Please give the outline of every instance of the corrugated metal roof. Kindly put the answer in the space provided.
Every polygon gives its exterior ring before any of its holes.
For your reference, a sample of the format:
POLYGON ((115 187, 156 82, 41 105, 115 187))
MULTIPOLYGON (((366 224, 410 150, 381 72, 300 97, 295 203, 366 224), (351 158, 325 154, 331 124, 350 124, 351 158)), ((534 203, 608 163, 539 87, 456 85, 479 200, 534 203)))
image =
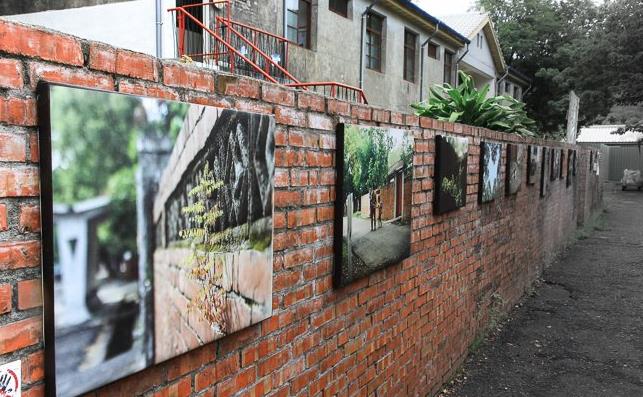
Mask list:
POLYGON ((612 133, 625 125, 593 125, 586 127, 582 127, 577 138, 577 143, 635 143, 642 139, 643 139, 643 133, 631 131, 629 131, 621 135, 612 133))

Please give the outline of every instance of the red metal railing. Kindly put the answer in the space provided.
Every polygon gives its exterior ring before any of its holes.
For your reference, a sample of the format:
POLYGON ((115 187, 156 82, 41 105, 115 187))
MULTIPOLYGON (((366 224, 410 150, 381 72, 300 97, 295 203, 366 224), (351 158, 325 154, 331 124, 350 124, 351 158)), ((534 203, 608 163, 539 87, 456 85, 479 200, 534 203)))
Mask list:
POLYGON ((310 89, 310 90, 330 97, 352 102, 364 104, 368 104, 366 96, 362 89, 341 83, 337 82, 309 82, 307 83, 294 83, 286 84, 286 86, 295 88, 310 89))
POLYGON ((178 58, 190 57, 191 60, 216 69, 282 84, 295 88, 314 91, 332 97, 358 103, 367 103, 363 90, 336 82, 320 82, 302 83, 287 70, 290 41, 283 37, 231 19, 231 0, 217 0, 211 2, 181 6, 169 9, 175 15, 175 39, 178 58))

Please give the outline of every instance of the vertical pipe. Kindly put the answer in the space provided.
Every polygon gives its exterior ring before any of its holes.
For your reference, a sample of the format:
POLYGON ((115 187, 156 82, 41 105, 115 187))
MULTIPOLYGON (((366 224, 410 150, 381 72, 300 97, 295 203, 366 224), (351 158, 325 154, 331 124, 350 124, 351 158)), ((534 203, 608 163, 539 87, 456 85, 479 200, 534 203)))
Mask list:
POLYGON ((156 22, 155 26, 156 48, 156 58, 162 58, 163 53, 162 46, 162 10, 161 12, 162 3, 161 5, 162 0, 156 0, 155 5, 155 22, 156 22))

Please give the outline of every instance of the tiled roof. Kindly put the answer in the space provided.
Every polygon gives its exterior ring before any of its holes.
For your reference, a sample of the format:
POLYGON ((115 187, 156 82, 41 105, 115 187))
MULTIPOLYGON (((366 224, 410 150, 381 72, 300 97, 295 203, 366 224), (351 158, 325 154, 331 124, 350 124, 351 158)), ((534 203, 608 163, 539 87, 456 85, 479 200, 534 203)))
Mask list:
POLYGON ((451 35, 455 37, 465 43, 469 43, 469 39, 458 30, 455 26, 451 26, 449 23, 442 18, 439 19, 429 13, 420 7, 409 0, 397 0, 398 3, 412 12, 418 15, 429 22, 433 24, 439 24, 441 30, 446 31, 451 35))
POLYGON ((621 135, 617 134, 612 134, 619 128, 624 127, 624 125, 594 125, 581 128, 577 140, 578 143, 635 143, 642 139, 643 139, 643 133, 631 131, 629 131, 621 135))
POLYGON ((471 39, 478 31, 488 20, 487 14, 478 12, 472 12, 470 13, 460 14, 443 16, 441 18, 445 23, 464 36, 471 39))

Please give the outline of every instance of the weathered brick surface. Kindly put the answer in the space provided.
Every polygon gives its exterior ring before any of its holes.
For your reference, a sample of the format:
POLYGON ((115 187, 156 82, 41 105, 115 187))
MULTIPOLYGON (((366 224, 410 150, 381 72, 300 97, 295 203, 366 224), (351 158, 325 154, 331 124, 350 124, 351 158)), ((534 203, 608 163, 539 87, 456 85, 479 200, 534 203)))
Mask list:
POLYGON ((563 179, 552 183, 548 199, 540 199, 538 187, 523 185, 519 193, 482 206, 477 203, 480 139, 569 148, 561 144, 518 137, 340 101, 243 78, 143 56, 96 43, 83 43, 88 55, 85 62, 80 40, 0 20, 0 116, 0 338, 0 364, 18 357, 23 360, 24 396, 42 396, 44 374, 40 284, 39 183, 36 103, 34 89, 37 81, 50 81, 274 114, 278 123, 275 135, 276 150, 272 318, 100 389, 91 395, 100 396, 360 395, 426 395, 435 392, 464 359, 469 345, 488 320, 492 304, 505 310, 519 298, 543 268, 564 245, 578 223, 584 222, 602 203, 598 177, 589 171, 588 150, 578 148, 578 172, 573 186, 567 188, 563 179), (404 261, 337 290, 332 287, 333 206, 335 198, 335 126, 340 120, 412 129, 415 136, 414 177, 412 184, 412 256, 404 261), (434 136, 445 132, 468 136, 470 147, 466 207, 446 215, 434 216, 432 206, 435 151, 434 136))

